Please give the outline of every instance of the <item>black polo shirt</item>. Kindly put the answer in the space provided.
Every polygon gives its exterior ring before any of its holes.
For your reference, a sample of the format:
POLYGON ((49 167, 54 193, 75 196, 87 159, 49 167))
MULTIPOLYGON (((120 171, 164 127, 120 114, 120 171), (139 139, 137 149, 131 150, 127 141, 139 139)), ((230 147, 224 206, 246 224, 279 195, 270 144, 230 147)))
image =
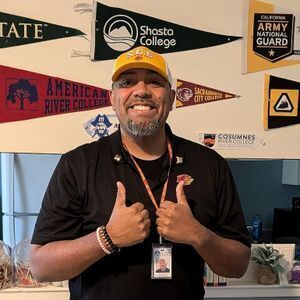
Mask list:
MULTIPOLYGON (((150 280, 151 244, 159 240, 155 223, 155 208, 149 197, 138 173, 128 154, 122 145, 119 131, 113 134, 98 141, 83 145, 63 155, 60 160, 51 178, 33 234, 32 243, 42 245, 54 241, 75 239, 94 231, 102 224, 107 224, 114 206, 117 191, 116 182, 121 181, 126 189, 126 202, 128 206, 136 202, 141 202, 149 212, 152 224, 150 235, 144 242, 137 245, 122 248, 117 256, 105 256, 78 276, 70 280, 71 299, 104 300, 118 299, 147 300, 167 297, 173 300, 186 299, 200 299, 204 296, 203 281, 203 260, 190 245, 173 243, 173 280, 150 280)), ((194 179, 190 186, 185 186, 185 193, 194 216, 201 223, 221 236, 237 240, 249 246, 249 239, 235 186, 226 161, 214 151, 198 144, 173 135, 167 125, 166 129, 170 138, 173 150, 173 158, 166 200, 176 201, 177 176, 184 174, 190 175, 194 179)), ((148 178, 155 198, 159 201, 169 166, 168 155, 165 153, 160 172, 156 178, 148 178)))

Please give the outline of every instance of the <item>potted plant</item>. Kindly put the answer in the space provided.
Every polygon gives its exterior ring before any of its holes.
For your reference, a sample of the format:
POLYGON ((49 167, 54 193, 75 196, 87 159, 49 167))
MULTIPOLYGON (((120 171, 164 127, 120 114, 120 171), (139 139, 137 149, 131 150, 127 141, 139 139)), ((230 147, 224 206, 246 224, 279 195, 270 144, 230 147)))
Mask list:
POLYGON ((266 285, 275 284, 279 284, 279 273, 286 271, 282 265, 281 259, 283 256, 283 254, 280 254, 278 250, 273 248, 272 244, 269 246, 263 243, 263 246, 253 246, 251 253, 251 260, 257 263, 257 283, 266 285))

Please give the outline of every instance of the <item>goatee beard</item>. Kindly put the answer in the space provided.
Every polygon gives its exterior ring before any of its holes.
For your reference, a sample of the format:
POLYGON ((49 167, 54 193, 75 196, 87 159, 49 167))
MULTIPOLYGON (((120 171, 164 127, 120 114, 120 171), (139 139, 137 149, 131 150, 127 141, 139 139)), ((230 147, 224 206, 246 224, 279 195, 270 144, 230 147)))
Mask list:
POLYGON ((129 120, 127 123, 127 131, 133 135, 133 136, 140 137, 145 137, 154 135, 158 130, 159 128, 159 122, 158 120, 148 121, 147 122, 143 121, 137 121, 129 120))

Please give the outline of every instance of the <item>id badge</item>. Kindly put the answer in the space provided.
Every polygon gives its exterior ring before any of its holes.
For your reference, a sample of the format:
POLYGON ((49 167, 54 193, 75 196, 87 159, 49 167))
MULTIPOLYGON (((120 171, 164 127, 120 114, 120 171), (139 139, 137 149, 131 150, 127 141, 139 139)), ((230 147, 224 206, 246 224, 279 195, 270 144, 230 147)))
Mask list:
POLYGON ((151 271, 151 279, 172 279, 172 245, 170 244, 162 243, 164 244, 160 244, 156 243, 158 244, 152 244, 152 250, 151 271))

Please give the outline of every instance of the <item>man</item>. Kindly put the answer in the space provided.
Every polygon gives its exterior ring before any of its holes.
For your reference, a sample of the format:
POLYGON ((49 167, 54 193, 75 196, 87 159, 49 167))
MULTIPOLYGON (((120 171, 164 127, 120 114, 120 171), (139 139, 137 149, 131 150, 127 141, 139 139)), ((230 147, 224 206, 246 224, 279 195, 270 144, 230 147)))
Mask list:
POLYGON ((248 233, 244 221, 235 187, 226 161, 211 149, 173 135, 166 121, 174 100, 174 92, 171 88, 171 76, 165 60, 162 56, 144 47, 139 47, 120 55, 115 62, 112 78, 111 102, 120 123, 120 129, 110 136, 80 147, 63 155, 50 181, 36 225, 32 240, 31 270, 38 281, 53 281, 69 279, 71 299, 156 299, 158 294, 173 299, 202 299, 204 294, 202 282, 204 260, 217 274, 229 277, 241 277, 247 268, 250 253, 248 233), (153 253, 161 253, 172 261, 172 268, 167 279, 151 277, 154 262, 153 253))
POLYGON ((159 259, 158 264, 158 268, 156 270, 157 274, 158 273, 170 272, 170 270, 167 266, 167 263, 165 259, 159 259))

